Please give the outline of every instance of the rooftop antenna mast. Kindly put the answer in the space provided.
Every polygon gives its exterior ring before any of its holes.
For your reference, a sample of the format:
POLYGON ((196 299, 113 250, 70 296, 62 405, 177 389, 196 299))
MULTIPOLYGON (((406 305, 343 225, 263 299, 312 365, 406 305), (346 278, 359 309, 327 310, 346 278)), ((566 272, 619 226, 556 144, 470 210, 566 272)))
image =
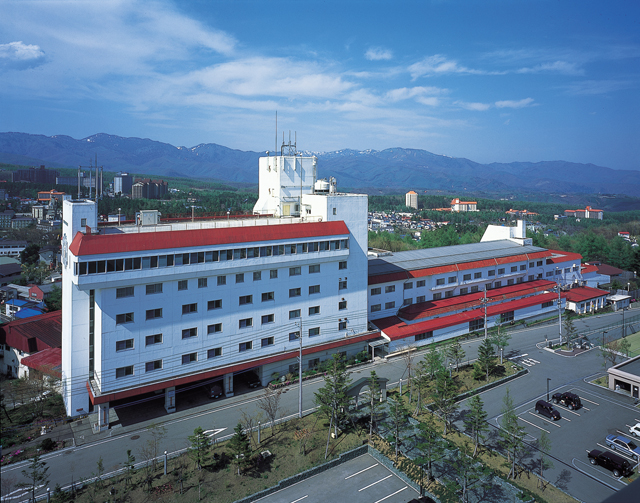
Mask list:
POLYGON ((281 155, 293 156, 297 156, 297 150, 296 146, 297 140, 297 131, 295 134, 295 139, 293 144, 291 141, 291 131, 289 131, 289 139, 288 144, 285 144, 284 135, 284 130, 283 133, 283 139, 281 149, 281 155))

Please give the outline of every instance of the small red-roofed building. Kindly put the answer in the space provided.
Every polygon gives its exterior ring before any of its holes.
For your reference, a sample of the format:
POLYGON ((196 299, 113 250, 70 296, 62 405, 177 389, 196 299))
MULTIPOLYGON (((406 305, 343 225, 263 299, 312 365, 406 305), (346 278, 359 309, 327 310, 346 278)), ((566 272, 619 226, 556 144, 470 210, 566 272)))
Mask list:
POLYGON ((456 212, 473 212, 478 211, 477 206, 477 201, 462 201, 458 198, 456 198, 451 201, 451 211, 456 212))
POLYGON ((563 294, 566 300, 566 309, 567 309, 579 314, 584 314, 596 311, 606 306, 609 293, 608 291, 598 289, 585 286, 572 288, 567 292, 563 294))

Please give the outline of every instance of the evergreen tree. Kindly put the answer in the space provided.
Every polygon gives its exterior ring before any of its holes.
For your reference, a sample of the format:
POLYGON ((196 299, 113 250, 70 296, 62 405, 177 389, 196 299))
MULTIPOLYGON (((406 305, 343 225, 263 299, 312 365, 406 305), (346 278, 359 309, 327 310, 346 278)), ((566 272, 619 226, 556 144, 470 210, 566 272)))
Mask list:
POLYGON ((547 433, 543 430, 538 442, 540 455, 539 476, 540 474, 539 487, 542 488, 543 486, 543 478, 544 470, 548 469, 553 467, 553 463, 547 454, 551 447, 551 442, 549 437, 547 433))
POLYGON ((198 427, 194 429, 193 435, 189 436, 188 439, 190 443, 189 454, 193 460, 196 468, 201 471, 203 465, 207 460, 211 445, 211 439, 206 435, 201 427, 198 427))
POLYGON ((456 400, 459 389, 459 384, 454 378, 450 377, 448 372, 442 370, 436 375, 436 379, 430 395, 433 401, 433 406, 440 414, 444 423, 444 430, 443 434, 446 435, 451 416, 459 409, 456 400))
POLYGON ((49 483, 48 467, 45 462, 40 460, 40 457, 37 453, 29 462, 26 468, 21 471, 23 477, 29 481, 27 482, 22 482, 17 484, 18 487, 28 489, 31 493, 33 501, 35 501, 35 491, 40 487, 45 486, 49 483))
MULTIPOLYGON (((482 463, 475 461, 469 452, 469 447, 464 442, 458 449, 456 455, 452 461, 451 465, 456 475, 456 479, 461 491, 461 497, 460 502, 467 503, 468 499, 468 490, 474 483, 491 474, 490 469, 486 468, 482 463)), ((489 482, 488 487, 492 486, 489 482)))
POLYGON ((490 339, 486 337, 478 349, 478 356, 477 363, 482 367, 486 374, 486 381, 488 382, 490 372, 495 368, 495 358, 494 354, 493 345, 490 339))
POLYGON ((249 464, 250 460, 250 443, 248 437, 244 431, 241 423, 239 421, 237 425, 234 429, 234 434, 229 441, 228 446, 232 453, 236 461, 238 475, 240 474, 240 470, 249 464))
POLYGON ((465 352, 459 340, 455 338, 447 347, 446 351, 446 355, 449 359, 454 361, 456 365, 456 373, 459 369, 459 364, 465 357, 465 352))
POLYGON ((130 482, 132 478, 133 471, 135 467, 135 463, 136 459, 131 450, 127 450, 127 458, 124 466, 125 466, 124 480, 125 482, 125 491, 127 486, 130 482))
POLYGON ((444 370, 444 361, 443 356, 441 352, 435 345, 431 345, 428 350, 424 358, 424 367, 429 376, 432 380, 439 371, 444 370))
POLYGON ((377 414, 381 408, 381 401, 380 403, 381 394, 380 387, 378 383, 378 377, 375 371, 371 371, 370 377, 368 380, 368 388, 364 394, 367 405, 369 411, 370 419, 369 437, 371 438, 373 431, 373 427, 377 414))
POLYGON ((427 465, 430 480, 433 479, 432 463, 436 458, 441 456, 444 451, 444 440, 438 430, 432 414, 427 414, 426 418, 418 425, 420 433, 416 447, 422 454, 415 460, 421 465, 427 465))
POLYGON ((503 362, 503 354, 504 350, 508 345, 509 341, 512 337, 505 331, 507 330, 502 330, 500 317, 496 317, 495 323, 496 331, 492 333, 489 337, 492 345, 496 347, 496 351, 500 353, 500 364, 504 363, 503 362))
POLYGON ((464 418, 464 423, 474 443, 474 451, 472 455, 474 457, 477 455, 478 447, 486 438, 486 434, 489 430, 487 423, 488 414, 483 407, 483 403, 479 395, 475 395, 470 399, 469 404, 470 408, 464 418))
POLYGON ((523 449, 524 445, 523 440, 526 433, 523 427, 519 425, 512 398, 511 398, 509 389, 507 386, 503 401, 502 416, 500 420, 501 426, 500 432, 501 444, 507 453, 507 460, 510 464, 510 471, 508 477, 516 477, 516 461, 523 449))
POLYGON ((399 446, 401 442, 402 434, 412 426, 407 422, 410 414, 400 396, 398 399, 388 399, 389 409, 388 419, 386 425, 390 430, 390 434, 388 438, 389 442, 394 442, 395 446, 395 457, 397 462, 398 458, 399 446))
POLYGON ((564 328, 567 346, 567 349, 571 349, 572 342, 576 339, 578 334, 576 329, 573 323, 572 317, 568 314, 564 316, 563 327, 564 328))

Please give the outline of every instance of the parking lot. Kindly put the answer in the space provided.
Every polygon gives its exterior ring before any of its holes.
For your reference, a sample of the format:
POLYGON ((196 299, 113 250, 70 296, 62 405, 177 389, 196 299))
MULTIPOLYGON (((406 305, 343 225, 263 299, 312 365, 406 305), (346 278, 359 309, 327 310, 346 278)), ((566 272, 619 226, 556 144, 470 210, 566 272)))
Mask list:
MULTIPOLYGON (((604 389, 583 382, 578 385, 561 387, 552 391, 549 398, 556 392, 569 392, 577 394, 582 402, 582 407, 576 410, 570 410, 560 404, 554 406, 562 417, 557 421, 536 413, 535 406, 538 399, 546 400, 546 395, 520 405, 516 411, 520 424, 526 431, 525 442, 535 446, 543 431, 547 433, 551 443, 550 452, 555 471, 565 471, 565 477, 578 478, 582 474, 614 490, 619 490, 638 477, 637 465, 631 478, 620 477, 616 478, 609 470, 590 464, 587 453, 593 449, 614 452, 628 459, 634 467, 638 463, 619 451, 613 451, 605 444, 605 437, 610 434, 621 435, 629 438, 633 438, 629 433, 629 427, 640 422, 640 412, 628 398, 604 389)), ((585 502, 590 499, 573 494, 585 502)), ((494 421, 500 421, 498 416, 494 421)), ((540 456, 535 453, 534 458, 540 456)))
POLYGON ((334 501, 347 501, 351 503, 405 503, 419 496, 416 491, 382 465, 372 456, 366 454, 305 480, 258 500, 262 503, 308 503, 334 501))

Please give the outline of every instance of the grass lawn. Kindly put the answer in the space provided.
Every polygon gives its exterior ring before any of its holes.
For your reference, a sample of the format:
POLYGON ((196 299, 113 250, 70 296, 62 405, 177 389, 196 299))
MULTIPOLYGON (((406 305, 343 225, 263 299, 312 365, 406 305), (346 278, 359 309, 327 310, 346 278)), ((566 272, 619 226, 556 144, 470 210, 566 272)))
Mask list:
POLYGON ((626 340, 630 343, 630 347, 629 356, 631 357, 636 356, 640 354, 640 332, 636 332, 636 333, 626 336, 626 340))

